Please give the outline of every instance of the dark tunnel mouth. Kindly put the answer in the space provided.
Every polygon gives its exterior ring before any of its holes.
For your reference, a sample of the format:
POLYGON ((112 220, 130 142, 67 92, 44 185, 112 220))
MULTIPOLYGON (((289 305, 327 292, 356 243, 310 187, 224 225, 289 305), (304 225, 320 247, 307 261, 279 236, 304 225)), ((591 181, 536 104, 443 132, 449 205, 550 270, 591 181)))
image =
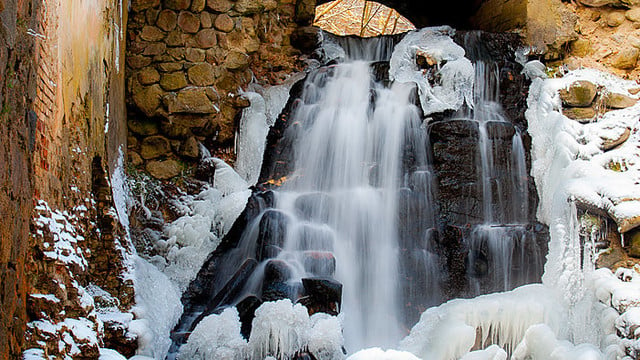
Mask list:
MULTIPOLYGON (((394 10, 407 19, 417 28, 436 26, 447 25, 459 30, 478 30, 471 20, 472 16, 476 13, 484 1, 482 0, 451 0, 434 2, 430 1, 402 0, 376 0, 376 2, 394 10)), ((316 6, 331 2, 333 0, 316 0, 316 6)))

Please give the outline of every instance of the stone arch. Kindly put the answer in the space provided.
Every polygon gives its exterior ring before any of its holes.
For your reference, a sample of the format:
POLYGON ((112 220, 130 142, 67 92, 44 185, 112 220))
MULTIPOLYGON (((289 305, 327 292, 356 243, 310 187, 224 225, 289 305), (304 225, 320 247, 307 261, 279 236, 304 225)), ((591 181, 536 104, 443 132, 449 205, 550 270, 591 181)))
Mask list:
MULTIPOLYGON (((459 29, 471 29, 469 19, 478 9, 484 0, 457 0, 435 1, 394 0, 375 0, 379 3, 394 9, 409 20, 418 28, 429 26, 444 25, 450 25, 459 29)), ((333 0, 317 0, 316 5, 324 4, 333 0)))

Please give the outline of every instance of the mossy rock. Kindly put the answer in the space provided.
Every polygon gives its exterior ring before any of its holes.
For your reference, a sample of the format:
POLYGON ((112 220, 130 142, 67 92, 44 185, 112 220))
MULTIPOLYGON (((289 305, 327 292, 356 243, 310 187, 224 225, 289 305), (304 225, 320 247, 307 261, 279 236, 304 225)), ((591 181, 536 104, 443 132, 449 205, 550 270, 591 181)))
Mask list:
POLYGON ((583 80, 573 82, 567 89, 560 90, 560 97, 565 106, 578 107, 587 107, 591 105, 597 93, 597 89, 596 85, 589 81, 583 80))

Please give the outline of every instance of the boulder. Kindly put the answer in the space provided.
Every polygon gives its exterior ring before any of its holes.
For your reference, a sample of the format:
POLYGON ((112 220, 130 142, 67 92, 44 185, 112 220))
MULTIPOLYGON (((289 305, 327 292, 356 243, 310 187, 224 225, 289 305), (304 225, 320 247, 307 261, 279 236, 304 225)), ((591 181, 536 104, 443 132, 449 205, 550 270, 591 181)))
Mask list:
POLYGON ((206 4, 207 8, 219 13, 225 13, 231 9, 233 5, 229 0, 207 0, 206 4))
POLYGON ((318 277, 312 278, 303 278, 302 283, 307 297, 302 303, 307 306, 310 313, 323 312, 333 315, 337 315, 339 311, 342 297, 342 284, 335 280, 330 278, 318 277))
MULTIPOLYGON (((146 9, 155 8, 159 6, 160 4, 160 0, 133 0, 131 3, 131 9, 135 12, 139 12, 146 9)), ((0 9, 1 12, 3 10, 1 9, 0 9)))
POLYGON ((160 82, 160 86, 164 89, 168 91, 172 91, 181 89, 187 86, 187 81, 184 72, 176 71, 177 72, 166 73, 161 76, 160 82))
POLYGON ((574 82, 566 89, 561 89, 559 93, 564 106, 585 107, 591 105, 597 93, 597 86, 591 82, 584 80, 579 80, 574 82))
POLYGON ((252 0, 237 0, 234 5, 234 10, 241 15, 251 15, 256 14, 261 12, 264 8, 260 1, 252 0))
POLYGON ((586 39, 580 38, 582 39, 578 39, 571 43, 571 53, 576 56, 581 57, 587 56, 592 50, 592 45, 590 41, 586 39))
POLYGON ((612 27, 616 27, 621 25, 625 20, 625 15, 623 12, 619 12, 615 11, 617 12, 612 12, 607 15, 606 18, 606 22, 608 26, 612 27))
POLYGON ((177 10, 188 10, 191 4, 191 0, 164 0, 164 7, 168 9, 177 10))
POLYGON ((150 42, 152 43, 148 43, 144 50, 143 55, 151 56, 160 55, 164 54, 166 50, 166 44, 162 42, 150 42))
POLYGON ((142 142, 140 154, 145 160, 154 159, 171 153, 171 147, 168 139, 164 137, 159 135, 146 137, 142 142))
POLYGON ((321 31, 319 28, 312 26, 306 26, 302 27, 298 27, 291 35, 291 45, 292 45, 303 52, 309 54, 319 47, 321 42, 321 31))
POLYGON ((204 62, 206 58, 205 51, 201 49, 193 48, 186 48, 185 52, 185 56, 186 60, 193 63, 197 63, 204 62))
POLYGON ((246 297, 237 304, 236 307, 238 311, 241 324, 241 333, 244 338, 248 340, 249 339, 252 327, 252 322, 255 316, 255 312, 263 303, 256 295, 251 295, 246 297))
POLYGON ((199 146, 198 142, 195 137, 191 136, 188 139, 181 143, 179 153, 182 156, 193 159, 197 159, 200 155, 199 146))
POLYGON ((143 112, 148 116, 153 116, 160 105, 162 97, 164 93, 160 85, 156 84, 148 87, 144 87, 141 91, 134 91, 133 100, 136 106, 143 112))
POLYGON ((206 0, 192 0, 191 7, 190 6, 191 11, 195 13, 199 13, 203 11, 205 7, 206 3, 206 0))
POLYGON ((129 66, 133 69, 140 69, 150 65, 151 63, 151 58, 141 55, 132 55, 134 56, 129 56, 126 60, 129 66))
POLYGON ((238 51, 232 50, 226 56, 224 64, 227 69, 232 70, 241 70, 247 68, 249 64, 249 59, 248 55, 238 51))
POLYGON ((630 21, 635 22, 640 22, 640 7, 636 8, 634 8, 630 10, 629 10, 625 13, 625 17, 630 21))
POLYGON ((582 123, 586 123, 591 122, 596 115, 596 110, 592 107, 586 107, 582 108, 574 107, 564 108, 562 111, 565 116, 571 119, 576 120, 582 123))
POLYGON ((206 49, 210 48, 216 45, 217 43, 216 31, 213 29, 203 29, 198 32, 195 37, 196 44, 200 47, 206 49))
POLYGON ((132 166, 136 167, 143 164, 143 160, 139 154, 137 152, 133 151, 128 151, 127 154, 128 160, 128 164, 132 165, 132 166))
POLYGON ((306 272, 318 276, 333 276, 335 272, 336 268, 336 260, 333 253, 324 251, 305 251, 303 254, 303 265, 306 272))
POLYGON ((630 107, 636 104, 638 100, 622 94, 616 93, 610 93, 603 96, 604 103, 608 108, 615 109, 621 109, 625 108, 630 107))
POLYGON ((264 270, 264 274, 263 283, 267 285, 272 283, 281 282, 285 282, 291 278, 293 274, 291 267, 283 260, 273 259, 267 261, 264 270))
POLYGON ((629 244, 629 255, 633 257, 640 258, 640 229, 636 228, 624 234, 625 239, 629 244))
POLYGON ((197 33, 200 28, 200 18, 194 14, 186 11, 182 11, 178 16, 177 21, 178 26, 186 33, 197 33))
POLYGON ((278 254, 274 254, 276 248, 283 248, 289 220, 286 214, 274 209, 270 209, 265 211, 260 221, 259 225, 258 240, 257 238, 256 260, 261 261, 278 254))
POLYGON ((183 69, 183 63, 179 62, 165 62, 157 64, 157 68, 162 72, 174 72, 179 71, 183 69))
POLYGON ((295 10, 296 10, 295 15, 295 21, 300 25, 311 25, 313 22, 315 16, 315 12, 316 0, 297 0, 295 10))
MULTIPOLYGON (((630 128, 625 128, 617 132, 617 136, 611 137, 601 137, 603 141, 601 145, 601 149, 605 151, 610 150, 618 146, 627 141, 631 133, 630 128)), ((609 131, 608 133, 614 133, 609 131)))
POLYGON ((138 81, 143 85, 150 85, 156 83, 160 80, 160 75, 156 69, 151 67, 147 67, 142 69, 138 72, 138 81))
POLYGON ((167 50, 167 54, 170 55, 173 59, 174 60, 181 60, 185 58, 185 54, 186 52, 184 48, 170 48, 168 49, 167 50))
POLYGON ((147 172, 152 176, 157 179, 165 180, 172 178, 180 174, 182 170, 182 168, 176 160, 172 159, 166 159, 168 160, 151 161, 147 163, 146 168, 147 172))
POLYGON ((226 14, 221 14, 216 17, 216 18, 214 22, 214 27, 218 30, 224 32, 231 32, 234 28, 234 22, 232 18, 226 14))
POLYGON ((144 136, 154 135, 158 133, 158 126, 156 122, 147 118, 141 118, 139 119, 129 119, 127 123, 129 129, 132 133, 144 136))
POLYGON ((164 39, 165 35, 163 31, 156 27, 147 25, 143 27, 139 34, 140 38, 146 41, 154 42, 157 41, 164 39))
MULTIPOLYGON (((180 46, 184 46, 185 42, 183 38, 182 37, 182 33, 179 29, 175 29, 169 33, 165 41, 168 46, 174 46, 172 47, 180 46)), ((176 18, 176 25, 177 23, 177 16, 176 18)))
POLYGON ((164 97, 164 102, 167 107, 169 112, 174 113, 183 113, 206 114, 214 113, 216 111, 211 102, 207 97, 205 89, 199 88, 186 88, 175 94, 169 94, 164 97))
POLYGON ((210 13, 206 12, 201 12, 200 15, 201 28, 211 28, 213 23, 212 16, 210 13))
POLYGON ((195 85, 202 86, 206 86, 213 85, 216 79, 215 72, 215 68, 211 64, 204 62, 195 65, 188 69, 188 77, 190 82, 195 85))
POLYGON ((640 52, 638 48, 633 47, 629 47, 624 49, 620 51, 616 57, 615 57, 612 65, 616 68, 624 70, 633 70, 636 66, 640 52))
POLYGON ((156 22, 156 26, 161 29, 168 32, 176 28, 177 22, 177 14, 171 10, 165 9, 159 13, 158 18, 156 22))

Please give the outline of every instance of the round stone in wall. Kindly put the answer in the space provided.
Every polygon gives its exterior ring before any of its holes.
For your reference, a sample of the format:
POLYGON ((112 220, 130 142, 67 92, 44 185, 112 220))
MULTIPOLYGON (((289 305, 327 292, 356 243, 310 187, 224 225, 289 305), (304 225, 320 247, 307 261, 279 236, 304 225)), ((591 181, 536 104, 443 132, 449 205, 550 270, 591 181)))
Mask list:
POLYGON ((158 19, 155 24, 161 29, 165 31, 170 31, 176 28, 177 22, 177 15, 174 11, 165 9, 159 13, 158 19))
POLYGON ((234 22, 232 18, 226 14, 221 14, 216 17, 214 24, 215 28, 223 32, 229 32, 233 30, 234 28, 234 22))
POLYGON ((178 26, 186 33, 197 33, 200 27, 200 21, 199 17, 194 14, 189 12, 183 11, 178 16, 178 26))
POLYGON ((172 159, 167 159, 169 160, 151 161, 147 163, 146 168, 150 175, 155 178, 164 180, 172 178, 179 175, 181 173, 182 169, 180 165, 176 160, 172 159))

